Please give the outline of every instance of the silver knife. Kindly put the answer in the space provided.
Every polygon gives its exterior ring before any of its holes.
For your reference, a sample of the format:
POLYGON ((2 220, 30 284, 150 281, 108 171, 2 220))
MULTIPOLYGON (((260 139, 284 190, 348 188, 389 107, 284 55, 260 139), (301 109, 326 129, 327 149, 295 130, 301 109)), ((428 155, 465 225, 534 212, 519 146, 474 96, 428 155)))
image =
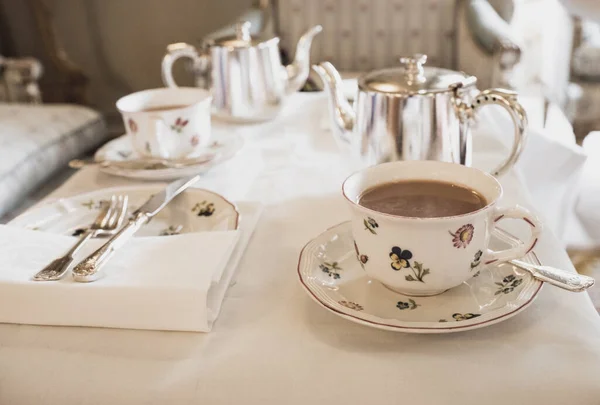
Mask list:
POLYGON ((124 227, 97 250, 86 258, 73 268, 72 273, 74 280, 80 282, 91 282, 96 280, 101 276, 100 269, 112 256, 116 250, 125 244, 142 226, 148 222, 175 197, 197 181, 200 177, 200 173, 196 175, 175 181, 169 184, 165 189, 151 197, 151 198, 132 214, 128 222, 124 227))

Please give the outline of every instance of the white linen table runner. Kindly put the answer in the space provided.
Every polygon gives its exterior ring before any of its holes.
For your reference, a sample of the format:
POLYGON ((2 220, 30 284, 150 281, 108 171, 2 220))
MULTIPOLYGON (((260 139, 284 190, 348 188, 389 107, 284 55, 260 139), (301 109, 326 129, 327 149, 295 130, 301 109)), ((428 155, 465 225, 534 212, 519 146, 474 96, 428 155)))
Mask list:
MULTIPOLYGON (((298 254, 306 242, 330 226, 349 219, 339 185, 349 173, 348 157, 340 153, 329 132, 322 130, 320 116, 327 110, 324 94, 298 94, 291 97, 281 116, 273 122, 231 129, 244 135, 247 144, 238 157, 207 175, 197 186, 211 188, 228 198, 261 201, 265 206, 261 220, 238 268, 235 283, 228 290, 218 320, 209 334, 0 324, 0 404, 128 404, 274 404, 301 405, 312 404, 515 405, 596 405, 600 403, 600 319, 586 294, 571 294, 546 285, 532 306, 514 318, 486 328, 448 335, 412 335, 382 331, 351 323, 317 306, 299 287, 296 272, 298 254), (258 173, 249 180, 248 171, 258 173)), ((75 174, 53 197, 121 184, 122 180, 103 175, 91 166, 75 174)), ((573 269, 566 254, 550 231, 544 233, 535 250, 542 262, 566 269, 573 269)), ((503 203, 529 205, 529 196, 515 171, 501 178, 505 191, 503 203)), ((522 230, 506 220, 505 229, 520 236, 522 230)), ((482 157, 495 151, 474 151, 482 157)))

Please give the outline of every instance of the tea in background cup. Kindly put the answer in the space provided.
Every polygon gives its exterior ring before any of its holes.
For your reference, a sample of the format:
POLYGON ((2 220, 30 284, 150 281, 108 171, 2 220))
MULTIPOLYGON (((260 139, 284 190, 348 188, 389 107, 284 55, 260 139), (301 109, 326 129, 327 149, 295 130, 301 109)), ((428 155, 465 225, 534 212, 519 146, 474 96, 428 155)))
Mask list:
POLYGON ((122 115, 127 133, 132 136, 133 147, 141 156, 146 157, 169 159, 175 159, 195 156, 203 146, 207 145, 210 139, 211 131, 210 109, 212 99, 208 91, 196 88, 164 88, 141 91, 125 96, 117 101, 116 106, 122 115))
POLYGON ((402 161, 373 166, 353 174, 343 184, 342 191, 351 208, 352 229, 357 251, 364 260, 364 268, 368 275, 393 290, 406 295, 423 296, 436 295, 460 284, 473 276, 481 266, 524 257, 535 245, 542 227, 534 215, 522 207, 498 208, 496 205, 502 194, 502 187, 494 177, 482 171, 457 164, 433 161, 402 161), (528 241, 507 250, 493 251, 488 248, 491 234, 498 222, 507 218, 521 219, 531 227, 531 236, 528 241))

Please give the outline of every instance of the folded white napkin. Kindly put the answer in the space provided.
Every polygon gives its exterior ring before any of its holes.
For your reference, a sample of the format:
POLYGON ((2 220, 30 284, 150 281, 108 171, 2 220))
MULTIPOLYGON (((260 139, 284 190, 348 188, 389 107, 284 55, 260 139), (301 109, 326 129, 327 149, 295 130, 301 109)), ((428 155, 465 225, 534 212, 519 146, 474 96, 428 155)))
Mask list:
POLYGON ((583 147, 589 158, 584 167, 580 181, 577 188, 574 223, 569 232, 569 245, 573 247, 582 248, 588 248, 600 246, 600 200, 600 132, 592 132, 586 136, 583 142, 583 147))
MULTIPOLYGON (((527 131, 527 139, 521 155, 515 167, 519 172, 535 207, 549 229, 562 241, 566 243, 566 230, 574 207, 577 185, 587 158, 585 151, 575 143, 575 138, 570 125, 562 113, 551 110, 559 108, 551 105, 545 129, 533 122, 527 131)), ((513 123, 507 113, 500 108, 487 107, 480 110, 477 124, 473 131, 473 145, 474 153, 473 166, 485 170, 492 169, 508 156, 508 152, 512 146, 514 134, 513 123)))
MULTIPOLYGON (((0 322, 29 324, 85 326, 160 330, 209 331, 219 312, 224 295, 260 215, 259 205, 241 202, 238 206, 241 215, 240 230, 233 231, 193 233, 164 237, 135 237, 119 250, 103 269, 105 276, 94 283, 75 283, 70 276, 56 282, 32 282, 30 277, 53 259, 63 254, 74 243, 75 238, 43 232, 28 230, 8 225, 0 227, 0 322)), ((92 240, 76 255, 81 259, 103 244, 106 240, 92 240)))

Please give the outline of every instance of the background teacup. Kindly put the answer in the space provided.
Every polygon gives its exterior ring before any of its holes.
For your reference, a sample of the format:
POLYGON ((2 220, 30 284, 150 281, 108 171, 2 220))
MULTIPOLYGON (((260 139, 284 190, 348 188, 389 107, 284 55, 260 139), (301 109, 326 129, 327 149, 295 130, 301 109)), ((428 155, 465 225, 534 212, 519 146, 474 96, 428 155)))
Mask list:
POLYGON ((210 112, 212 98, 207 90, 193 88, 162 88, 142 91, 125 96, 117 101, 116 106, 122 115, 127 133, 132 136, 133 147, 141 156, 157 158, 174 159, 193 156, 204 146, 209 142, 211 129, 210 112))
POLYGON ((472 277, 481 266, 523 257, 534 247, 541 229, 541 224, 534 215, 522 207, 498 208, 496 204, 502 194, 501 184, 493 177, 482 171, 457 164, 432 161, 407 161, 387 163, 368 168, 353 174, 343 184, 342 191, 351 208, 352 230, 358 255, 368 275, 378 280, 391 289, 407 295, 426 296, 438 294, 458 285, 472 277), (357 204, 366 190, 385 183, 411 180, 423 180, 444 182, 462 186, 475 191, 485 198, 487 206, 466 214, 446 217, 420 218, 398 216, 375 211, 357 204), (491 233, 498 222, 507 218, 521 219, 531 227, 531 236, 529 241, 511 249, 496 251, 488 249, 491 233))

